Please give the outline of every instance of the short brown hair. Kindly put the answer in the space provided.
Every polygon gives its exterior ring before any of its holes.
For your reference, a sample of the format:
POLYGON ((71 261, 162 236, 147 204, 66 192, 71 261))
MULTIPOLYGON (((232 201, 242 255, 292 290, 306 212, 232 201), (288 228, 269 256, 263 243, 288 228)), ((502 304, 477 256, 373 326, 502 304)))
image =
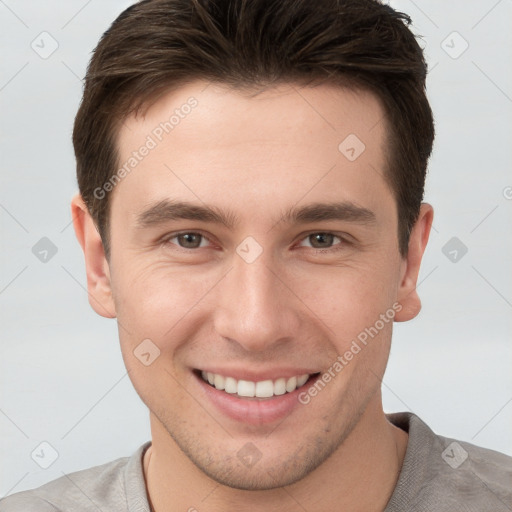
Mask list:
POLYGON ((103 35, 95 50, 87 71, 83 96, 74 124, 73 141, 77 163, 77 175, 80 192, 98 228, 108 258, 110 253, 109 232, 109 194, 99 198, 95 191, 109 180, 118 167, 116 136, 121 122, 129 115, 137 112, 160 94, 197 79, 223 83, 235 88, 262 88, 282 83, 307 85, 322 82, 368 89, 377 96, 385 109, 389 141, 385 177, 397 201, 399 250, 402 256, 406 256, 410 232, 417 218, 424 192, 425 175, 434 137, 434 123, 425 88, 427 69, 422 50, 408 27, 411 21, 408 16, 374 0, 144 0, 126 9, 103 35))

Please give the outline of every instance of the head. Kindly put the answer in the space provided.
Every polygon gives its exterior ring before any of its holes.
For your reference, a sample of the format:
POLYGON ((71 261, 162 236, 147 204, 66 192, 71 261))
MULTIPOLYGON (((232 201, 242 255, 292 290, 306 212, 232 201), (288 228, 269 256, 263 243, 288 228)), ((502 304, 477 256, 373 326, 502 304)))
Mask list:
POLYGON ((102 37, 90 62, 73 135, 80 195, 72 201, 76 232, 85 254, 91 305, 100 315, 118 318, 122 353, 135 388, 162 429, 200 469, 219 482, 242 488, 268 488, 298 481, 337 450, 366 412, 380 405, 380 383, 388 357, 393 321, 409 320, 420 311, 416 282, 432 219, 432 208, 422 203, 426 169, 434 137, 432 114, 425 93, 426 66, 421 50, 408 27, 409 17, 373 0, 263 1, 145 0, 124 11, 102 37), (260 375, 324 374, 330 370, 336 374, 311 400, 304 399, 277 423, 254 415, 249 423, 220 412, 201 380, 201 370, 257 381, 260 375), (262 459, 249 471, 236 455, 249 442, 257 446, 262 459), (140 350, 150 353, 151 364, 141 363, 140 350), (354 355, 344 364, 338 358, 348 351, 354 355))

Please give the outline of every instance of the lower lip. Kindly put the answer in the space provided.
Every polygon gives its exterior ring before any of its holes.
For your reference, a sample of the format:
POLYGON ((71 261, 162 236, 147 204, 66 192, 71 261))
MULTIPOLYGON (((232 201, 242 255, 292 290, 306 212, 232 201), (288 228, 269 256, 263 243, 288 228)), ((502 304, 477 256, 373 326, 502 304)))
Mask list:
POLYGON ((282 420, 292 413, 293 409, 299 404, 298 395, 310 386, 318 378, 318 374, 312 377, 302 386, 291 392, 269 398, 257 399, 259 398, 244 398, 240 397, 236 394, 230 394, 217 389, 206 382, 198 375, 194 372, 196 378, 207 396, 220 411, 225 415, 240 422, 251 425, 260 425, 274 422, 282 420))

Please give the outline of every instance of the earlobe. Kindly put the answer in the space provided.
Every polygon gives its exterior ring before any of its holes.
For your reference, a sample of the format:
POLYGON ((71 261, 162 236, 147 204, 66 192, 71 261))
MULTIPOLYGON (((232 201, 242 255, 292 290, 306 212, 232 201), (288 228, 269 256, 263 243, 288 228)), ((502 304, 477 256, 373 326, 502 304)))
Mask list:
POLYGON ((100 315, 107 318, 116 318, 115 306, 112 295, 109 267, 108 261, 105 256, 103 245, 101 238, 94 222, 80 194, 76 194, 72 199, 71 204, 71 211, 75 233, 84 253, 87 278, 87 283, 89 302, 94 311, 100 315))
POLYGON ((395 314, 395 321, 407 321, 417 316, 421 309, 421 301, 417 292, 417 282, 421 263, 424 252, 428 242, 433 219, 433 209, 431 205, 426 203, 422 203, 419 216, 413 228, 409 239, 408 252, 407 256, 403 260, 403 267, 401 279, 398 292, 398 301, 403 308, 395 314))

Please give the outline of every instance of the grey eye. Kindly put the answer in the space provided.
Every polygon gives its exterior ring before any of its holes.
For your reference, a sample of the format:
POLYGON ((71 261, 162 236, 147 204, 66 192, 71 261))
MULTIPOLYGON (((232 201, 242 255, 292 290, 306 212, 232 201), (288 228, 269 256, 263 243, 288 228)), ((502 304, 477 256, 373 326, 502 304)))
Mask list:
POLYGON ((198 248, 201 246, 201 242, 204 236, 198 233, 189 232, 191 233, 184 233, 177 235, 169 240, 176 239, 178 240, 178 245, 181 247, 191 249, 198 248))
POLYGON ((334 239, 339 237, 331 233, 326 233, 321 232, 317 233, 311 234, 304 240, 308 240, 313 248, 317 249, 330 248, 334 243, 334 239))

